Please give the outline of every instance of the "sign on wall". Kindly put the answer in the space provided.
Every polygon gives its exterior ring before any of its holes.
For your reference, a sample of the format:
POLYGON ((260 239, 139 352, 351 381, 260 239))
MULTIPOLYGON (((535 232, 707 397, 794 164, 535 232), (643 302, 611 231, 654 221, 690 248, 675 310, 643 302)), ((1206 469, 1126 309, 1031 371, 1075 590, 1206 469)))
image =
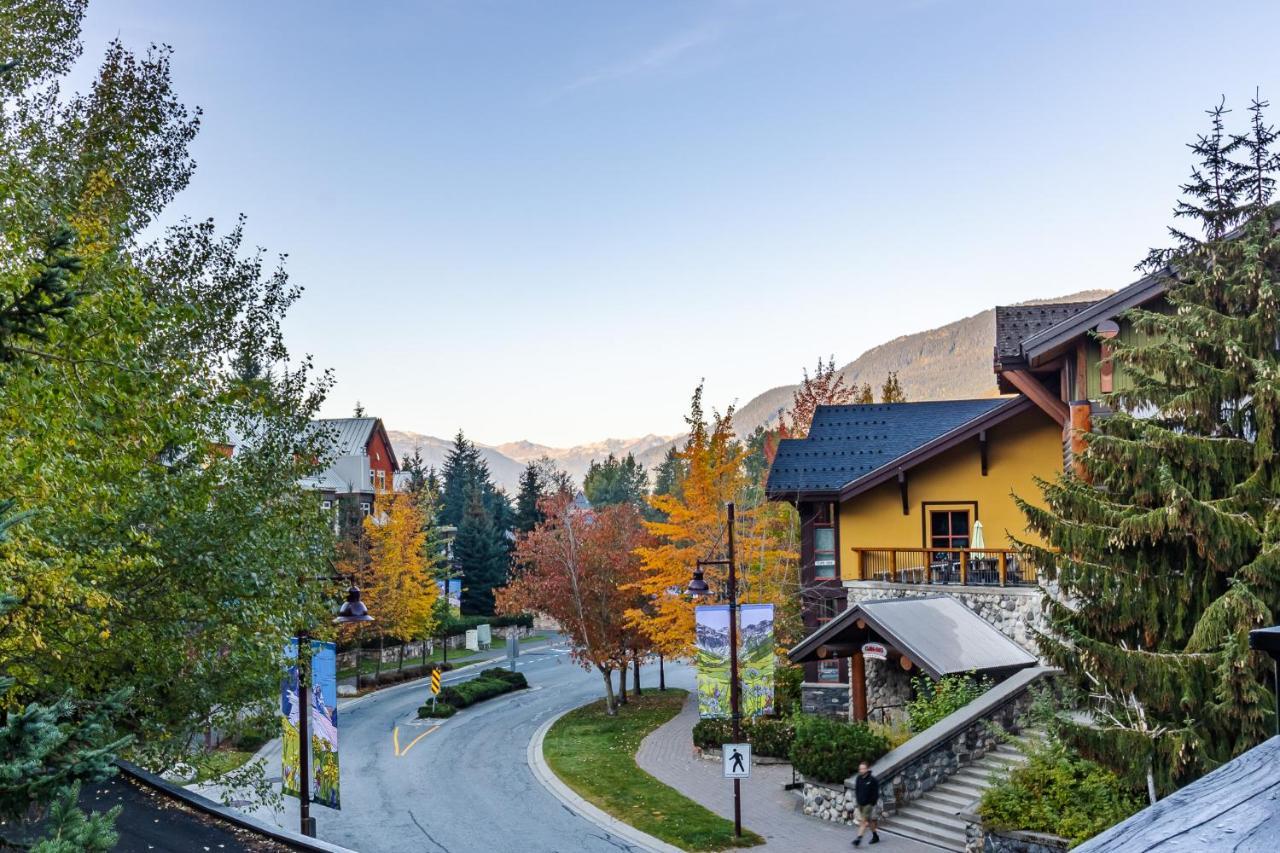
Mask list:
POLYGON ((861 650, 864 658, 883 661, 887 660, 887 649, 883 644, 871 642, 863 644, 861 650))
MULTIPOLYGON (((738 653, 742 712, 745 717, 772 713, 774 693, 775 650, 773 633, 774 611, 770 603, 739 606, 738 653)), ((703 605, 695 608, 698 698, 700 716, 704 718, 729 717, 731 709, 729 686, 730 657, 729 652, 729 609, 727 605, 703 605)))

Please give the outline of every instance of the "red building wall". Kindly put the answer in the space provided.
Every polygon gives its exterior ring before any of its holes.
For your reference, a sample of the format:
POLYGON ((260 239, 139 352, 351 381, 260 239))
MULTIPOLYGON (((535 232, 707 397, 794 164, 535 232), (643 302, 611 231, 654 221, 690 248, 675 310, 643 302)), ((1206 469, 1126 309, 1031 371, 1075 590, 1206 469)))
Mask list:
POLYGON ((374 430, 366 449, 371 470, 384 472, 381 484, 376 473, 374 479, 374 487, 378 489, 391 489, 393 485, 393 473, 396 468, 392 449, 385 439, 382 430, 374 430))

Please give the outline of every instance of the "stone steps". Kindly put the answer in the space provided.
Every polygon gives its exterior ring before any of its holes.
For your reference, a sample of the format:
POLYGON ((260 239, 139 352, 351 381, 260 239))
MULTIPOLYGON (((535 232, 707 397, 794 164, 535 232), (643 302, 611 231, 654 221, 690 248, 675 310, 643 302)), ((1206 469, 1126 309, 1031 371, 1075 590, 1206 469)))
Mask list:
MULTIPOLYGON (((1026 761, 1025 755, 1014 745, 1002 744, 981 758, 963 766, 954 774, 918 798, 909 802, 885 824, 886 828, 908 837, 953 851, 965 850, 966 820, 958 816, 957 812, 973 810, 992 782, 1026 761)), ((1033 735, 1016 739, 1021 743, 1033 742, 1033 735)))

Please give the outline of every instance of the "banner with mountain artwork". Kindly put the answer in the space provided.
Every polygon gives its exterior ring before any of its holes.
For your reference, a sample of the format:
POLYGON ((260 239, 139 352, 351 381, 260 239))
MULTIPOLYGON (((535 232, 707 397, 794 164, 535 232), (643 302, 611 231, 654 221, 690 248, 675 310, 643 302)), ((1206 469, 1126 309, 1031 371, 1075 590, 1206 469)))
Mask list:
POLYGON ((281 684, 280 703, 282 730, 282 793, 288 796, 300 797, 300 785, 298 711, 299 674, 297 665, 298 643, 296 639, 292 639, 286 645, 284 651, 286 663, 281 684))
MULTIPOLYGON (((742 714, 747 717, 772 713, 774 693, 774 609, 772 604, 739 605, 739 662, 742 714)), ((731 710, 729 686, 730 657, 729 652, 729 609, 727 605, 709 605, 695 607, 698 697, 700 718, 729 718, 731 710)))
POLYGON ((340 810, 337 714, 336 649, 335 643, 312 641, 312 696, 309 734, 311 741, 313 802, 340 810))

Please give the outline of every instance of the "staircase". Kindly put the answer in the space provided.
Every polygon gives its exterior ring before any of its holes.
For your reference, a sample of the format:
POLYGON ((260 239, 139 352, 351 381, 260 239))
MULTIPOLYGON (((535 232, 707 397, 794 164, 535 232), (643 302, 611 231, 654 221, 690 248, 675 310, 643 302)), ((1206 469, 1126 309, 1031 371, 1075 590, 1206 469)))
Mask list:
MULTIPOLYGON (((992 782, 992 778, 1024 763, 1026 758, 1016 745, 1004 743, 979 760, 962 766, 956 773, 918 799, 912 800, 885 822, 885 828, 895 833, 951 851, 965 851, 966 821, 957 816, 957 812, 973 812, 979 799, 992 782)), ((1026 738, 1014 738, 1025 742, 1026 738)))

